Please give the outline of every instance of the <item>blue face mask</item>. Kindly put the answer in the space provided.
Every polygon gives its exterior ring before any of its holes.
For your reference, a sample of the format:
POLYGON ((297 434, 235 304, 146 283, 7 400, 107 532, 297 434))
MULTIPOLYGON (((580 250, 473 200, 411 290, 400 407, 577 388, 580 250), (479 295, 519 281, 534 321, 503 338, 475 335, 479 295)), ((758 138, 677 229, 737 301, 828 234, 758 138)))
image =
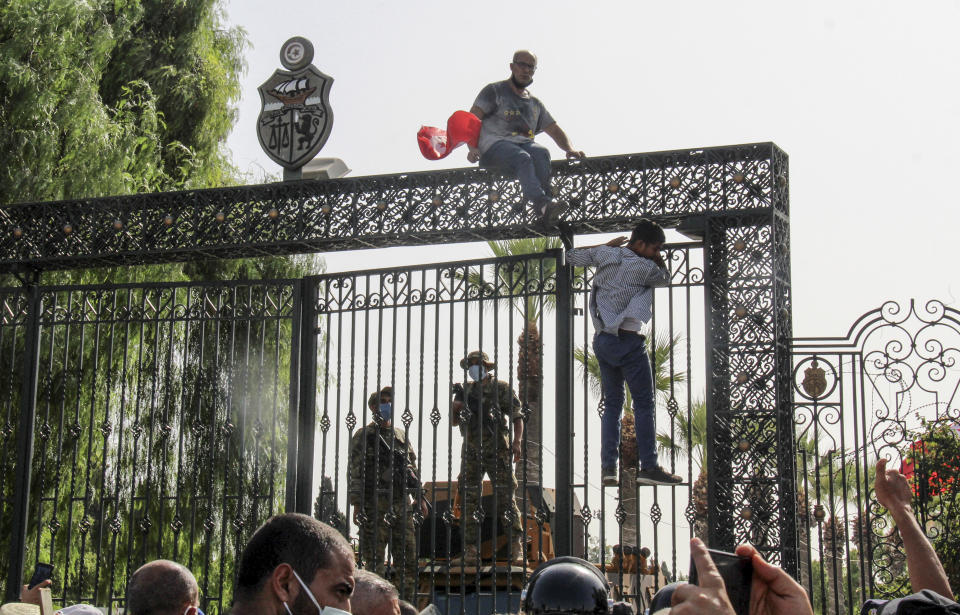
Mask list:
POLYGON ((483 366, 479 365, 471 365, 468 369, 468 373, 471 378, 475 381, 480 381, 484 379, 487 374, 486 370, 483 366))
POLYGON ((379 407, 379 411, 381 418, 385 421, 390 421, 392 418, 392 403, 387 402, 385 403, 381 403, 379 407))

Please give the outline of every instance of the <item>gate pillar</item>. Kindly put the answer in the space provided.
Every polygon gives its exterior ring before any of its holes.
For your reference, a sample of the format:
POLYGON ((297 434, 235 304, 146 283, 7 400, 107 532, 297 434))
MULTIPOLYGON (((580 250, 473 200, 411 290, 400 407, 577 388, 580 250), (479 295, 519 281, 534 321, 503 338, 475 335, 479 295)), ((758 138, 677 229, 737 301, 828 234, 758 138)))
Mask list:
POLYGON ((791 404, 789 345, 792 336, 790 286, 789 234, 786 155, 775 156, 767 172, 772 191, 772 208, 731 216, 707 216, 703 222, 706 291, 705 301, 707 397, 708 507, 709 546, 730 551, 743 542, 754 544, 764 557, 777 563, 794 576, 797 572, 796 500, 794 480, 793 423, 791 404))

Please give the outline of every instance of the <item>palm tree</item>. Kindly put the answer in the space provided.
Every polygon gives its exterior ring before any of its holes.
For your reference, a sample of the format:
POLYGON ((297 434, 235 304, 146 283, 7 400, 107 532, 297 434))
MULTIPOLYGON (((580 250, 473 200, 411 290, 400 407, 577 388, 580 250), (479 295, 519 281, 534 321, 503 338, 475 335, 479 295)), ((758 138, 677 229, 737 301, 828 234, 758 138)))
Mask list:
MULTIPOLYGON (((638 514, 636 491, 634 487, 635 472, 638 462, 631 393, 626 388, 621 423, 621 466, 625 473, 618 491, 618 495, 625 517, 622 527, 623 543, 628 544, 635 544, 638 536, 637 518, 638 514)), ((649 347, 653 349, 651 367, 653 375, 655 396, 662 402, 669 397, 672 383, 684 382, 686 375, 683 371, 670 373, 670 359, 681 340, 680 336, 676 335, 664 344, 659 343, 660 336, 652 333, 649 347)), ((599 363, 596 356, 582 347, 574 348, 574 360, 578 364, 581 374, 586 376, 590 388, 595 396, 602 397, 602 388, 599 363)))

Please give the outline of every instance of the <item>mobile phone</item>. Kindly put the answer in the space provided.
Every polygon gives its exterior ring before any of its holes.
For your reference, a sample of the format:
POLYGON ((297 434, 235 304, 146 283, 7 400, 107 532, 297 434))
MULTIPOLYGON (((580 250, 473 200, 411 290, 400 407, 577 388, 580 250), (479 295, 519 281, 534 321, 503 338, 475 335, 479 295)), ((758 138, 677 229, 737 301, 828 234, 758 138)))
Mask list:
POLYGON ((54 566, 47 563, 37 562, 35 569, 28 583, 28 589, 32 589, 40 583, 51 578, 53 572, 54 566))
MULTIPOLYGON (((752 580, 752 560, 746 557, 742 557, 732 553, 708 549, 711 558, 723 579, 728 597, 737 615, 748 615, 749 611, 752 580)), ((691 557, 689 581, 692 584, 698 584, 698 576, 695 564, 691 557)))

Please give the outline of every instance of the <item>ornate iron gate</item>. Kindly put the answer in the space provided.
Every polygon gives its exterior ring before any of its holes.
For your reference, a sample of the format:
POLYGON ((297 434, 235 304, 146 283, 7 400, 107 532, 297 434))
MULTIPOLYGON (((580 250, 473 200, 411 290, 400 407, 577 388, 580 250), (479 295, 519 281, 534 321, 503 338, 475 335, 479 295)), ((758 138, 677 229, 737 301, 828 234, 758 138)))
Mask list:
POLYGON ((139 564, 161 557, 178 560, 198 572, 206 609, 220 613, 231 593, 234 560, 249 534, 267 515, 283 509, 290 386, 291 321, 298 306, 295 283, 283 281, 203 284, 157 284, 136 286, 33 287, 30 292, 5 294, 5 313, 0 328, 6 428, 4 443, 4 537, 11 537, 11 573, 38 560, 55 564, 58 573, 57 603, 89 602, 114 607, 123 602, 127 578, 139 564), (8 451, 16 428, 20 454, 32 449, 32 462, 24 464, 8 451), (9 478, 14 475, 18 494, 15 510, 8 516, 9 478))
POLYGON ((668 247, 671 285, 656 292, 654 320, 660 431, 677 442, 676 452, 692 439, 701 452, 684 458, 665 453, 663 463, 688 477, 688 486, 672 488, 637 488, 628 469, 619 488, 600 488, 598 458, 601 399, 595 366, 591 367, 593 330, 585 309, 590 283, 590 270, 569 271, 561 251, 424 266, 329 274, 305 280, 310 307, 305 307, 305 342, 302 369, 318 373, 317 390, 303 392, 301 415, 318 417, 318 441, 305 447, 317 451, 320 489, 313 510, 325 521, 339 526, 358 541, 362 565, 368 566, 363 542, 379 534, 382 551, 398 584, 407 558, 419 558, 419 601, 443 601, 441 608, 459 612, 475 602, 513 609, 529 569, 502 567, 511 519, 497 516, 497 477, 489 476, 491 494, 472 515, 460 505, 461 447, 472 438, 451 425, 451 386, 469 380, 459 362, 468 352, 482 348, 496 366, 495 375, 515 392, 524 412, 522 456, 516 467, 516 496, 531 565, 563 552, 587 556, 605 568, 623 596, 641 602, 686 562, 677 562, 677 546, 691 537, 694 518, 705 524, 706 485, 701 481, 701 502, 694 503, 689 485, 698 477, 707 447, 704 432, 679 434, 680 425, 689 432, 698 398, 702 413, 705 379, 692 373, 705 362, 702 327, 704 311, 702 248, 697 242, 668 247), (394 388, 394 420, 414 448, 432 514, 424 517, 410 497, 393 504, 357 499, 358 465, 367 464, 372 473, 395 470, 392 453, 352 455, 348 445, 360 428, 377 423, 366 398, 388 384, 394 388), (487 564, 499 549, 501 567, 488 569, 457 561, 468 524, 478 525, 487 564), (635 551, 646 545, 667 577, 651 574, 649 587, 641 588, 635 551), (415 545, 391 540, 406 531, 409 518, 418 538, 415 545), (386 553, 386 543, 398 544, 396 552, 386 553), (574 513, 564 520, 563 509, 574 513))
MULTIPOLYGON (((70 560, 61 600, 96 596, 112 605, 120 598, 126 573, 141 559, 174 551, 186 535, 211 548, 188 563, 201 574, 214 609, 229 595, 230 557, 258 517, 281 507, 310 513, 314 500, 314 461, 342 451, 339 420, 363 421, 365 388, 389 380, 407 387, 402 423, 430 434, 443 432, 445 387, 464 376, 448 363, 474 343, 496 343, 495 358, 528 407, 553 402, 556 421, 530 430, 547 449, 552 425, 556 466, 546 473, 526 446, 525 480, 557 476, 555 502, 544 504, 558 555, 592 549, 606 562, 605 546, 632 536, 619 527, 634 515, 629 493, 617 493, 623 504, 591 494, 590 427, 599 401, 587 392, 589 376, 578 380, 574 356, 579 345, 588 360, 591 331, 581 309, 589 280, 553 255, 329 276, 284 282, 5 290, 8 309, 0 321, 0 352, 10 359, 7 407, 0 509, 12 532, 6 594, 14 596, 26 563, 47 553, 70 560), (530 307, 507 309, 501 302, 557 296, 556 313, 534 319, 541 340, 529 339, 513 353, 515 335, 529 337, 530 307), (203 499, 185 503, 178 489, 197 485, 185 471, 210 473, 220 471, 216 506, 203 499), (511 267, 527 273, 554 261, 555 273, 540 272, 533 287, 512 287, 511 267), (87 461, 100 455, 102 485, 71 467, 74 452, 87 461), (277 398, 252 419, 242 386, 277 398), (116 583, 88 577, 109 556, 116 583), (555 369, 553 384, 537 380, 537 359, 555 369), (444 342, 425 325, 432 311, 446 328, 444 342), (269 466, 277 483, 246 486, 243 481, 263 478, 269 466), (235 457, 246 462, 238 478, 224 465, 235 457), (363 361, 347 351, 362 341, 363 361), (553 344, 553 355, 540 350, 537 343, 553 344), (340 305, 353 294, 364 302, 340 305)), ((683 334, 684 352, 667 353, 668 373, 704 374, 702 382, 668 385, 660 425, 674 437, 700 388, 705 391, 706 451, 711 470, 699 484, 711 506, 699 506, 682 490, 631 490, 651 519, 646 530, 659 562, 685 568, 675 557, 679 514, 691 525, 705 525, 711 546, 727 549, 751 539, 766 556, 795 574, 797 562, 792 407, 790 403, 790 282, 787 156, 770 143, 605 157, 554 165, 554 190, 571 204, 563 234, 623 231, 641 215, 678 228, 697 243, 674 248, 674 286, 658 292, 654 333, 683 334)), ((460 170, 36 204, 18 204, 0 208, 0 270, 25 274, 58 269, 524 237, 537 234, 519 201, 516 184, 494 173, 460 170)), ((343 468, 335 465, 317 506, 343 506, 343 468)), ((455 455, 437 469, 453 477, 455 455)), ((699 475, 687 461, 687 479, 696 484, 699 475)), ((420 459, 435 446, 422 441, 420 459)))
POLYGON ((960 312, 934 300, 921 305, 911 301, 906 305, 890 302, 861 316, 843 338, 797 338, 793 344, 799 549, 801 579, 820 613, 856 612, 865 598, 909 594, 904 552, 889 515, 875 500, 873 486, 877 458, 888 458, 890 467, 901 469, 912 479, 915 513, 955 582, 958 577, 957 546, 960 506, 955 485, 960 478, 960 412, 957 393, 960 382, 960 312))

